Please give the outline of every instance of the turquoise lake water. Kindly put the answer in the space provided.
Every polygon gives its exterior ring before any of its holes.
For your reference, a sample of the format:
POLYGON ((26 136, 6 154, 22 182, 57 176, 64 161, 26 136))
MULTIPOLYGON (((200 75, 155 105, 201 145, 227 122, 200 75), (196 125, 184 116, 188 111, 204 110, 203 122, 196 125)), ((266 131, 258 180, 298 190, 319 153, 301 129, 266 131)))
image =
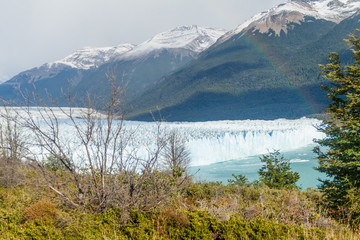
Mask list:
MULTIPOLYGON (((251 182, 258 179, 257 171, 261 168, 262 164, 260 160, 261 155, 256 155, 241 159, 233 160, 202 166, 196 166, 190 167, 189 172, 194 175, 195 180, 200 181, 222 181, 223 184, 227 184, 229 179, 233 178, 232 174, 236 175, 241 174, 245 175, 251 182)), ((301 175, 297 185, 304 190, 309 187, 316 188, 320 183, 317 178, 325 179, 325 175, 320 173, 313 168, 319 165, 315 159, 317 155, 312 151, 316 144, 311 144, 306 147, 287 152, 281 152, 286 159, 290 160, 292 171, 296 171, 301 175)))

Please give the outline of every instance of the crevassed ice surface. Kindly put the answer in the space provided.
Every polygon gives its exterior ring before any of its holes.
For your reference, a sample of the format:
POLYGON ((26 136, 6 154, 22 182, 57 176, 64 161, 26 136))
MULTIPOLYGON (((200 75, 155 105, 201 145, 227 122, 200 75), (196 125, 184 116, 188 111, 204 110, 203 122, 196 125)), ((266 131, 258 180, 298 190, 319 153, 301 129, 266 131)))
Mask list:
MULTIPOLYGON (((317 130, 316 126, 320 125, 322 121, 314 119, 302 118, 295 120, 280 119, 271 121, 257 120, 227 121, 199 122, 189 122, 161 123, 158 129, 158 123, 147 122, 127 121, 124 122, 125 129, 124 136, 132 136, 128 146, 130 153, 135 147, 138 157, 146 158, 150 150, 155 148, 155 143, 160 130, 161 135, 170 133, 175 130, 182 138, 187 147, 190 152, 191 162, 192 166, 208 165, 225 161, 241 159, 256 155, 265 154, 273 150, 278 150, 285 152, 296 150, 314 144, 314 139, 320 139, 326 136, 317 130)), ((65 113, 68 109, 64 112, 56 112, 55 109, 52 113, 60 119, 59 124, 62 141, 72 149, 74 157, 83 155, 80 140, 76 135, 70 119, 66 119, 65 113)), ((34 107, 32 117, 41 119, 38 109, 34 107)), ((72 109, 74 116, 82 117, 81 109, 72 109)), ((85 125, 85 120, 77 119, 79 125, 85 125)), ((44 129, 46 129, 46 125, 43 121, 44 129)))
MULTIPOLYGON (((167 131, 175 130, 184 140, 190 152, 193 166, 206 165, 229 160, 238 159, 260 154, 265 154, 273 150, 290 151, 313 144, 313 140, 323 138, 324 134, 318 131, 315 127, 320 125, 321 121, 314 119, 303 118, 296 120, 290 120, 282 119, 271 121, 254 120, 236 121, 222 121, 206 122, 184 123, 162 123, 162 128, 167 131)), ((137 127, 137 134, 135 135, 139 142, 153 139, 152 135, 156 133, 157 126, 153 123, 133 122, 127 122, 127 127, 137 127)))

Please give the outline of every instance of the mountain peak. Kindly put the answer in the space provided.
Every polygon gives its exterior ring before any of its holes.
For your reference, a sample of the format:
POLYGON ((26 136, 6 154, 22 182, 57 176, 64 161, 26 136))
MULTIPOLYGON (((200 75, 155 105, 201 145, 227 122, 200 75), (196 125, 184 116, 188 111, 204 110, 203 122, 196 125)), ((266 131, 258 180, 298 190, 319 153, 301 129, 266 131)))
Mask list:
POLYGON ((46 64, 50 68, 59 65, 65 65, 69 66, 73 68, 82 69, 86 70, 91 68, 100 66, 111 59, 115 57, 123 54, 133 49, 135 45, 129 44, 123 44, 113 47, 103 47, 99 48, 89 47, 85 47, 76 51, 75 52, 60 60, 46 64))
POLYGON ((82 70, 87 70, 96 68, 110 61, 115 60, 127 59, 129 60, 141 57, 155 50, 162 49, 184 49, 198 53, 206 49, 216 42, 218 38, 228 31, 225 30, 209 28, 192 25, 190 26, 183 26, 175 28, 167 32, 164 32, 156 35, 152 38, 137 46, 130 44, 123 44, 113 47, 85 47, 76 51, 62 59, 22 72, 12 78, 7 83, 11 84, 19 81, 24 82, 33 83, 46 78, 52 78, 62 71, 67 69, 82 70))
POLYGON ((277 36, 280 36, 281 31, 288 32, 288 23, 293 23, 300 24, 306 21, 304 17, 312 17, 316 19, 321 19, 337 23, 357 13, 360 9, 360 0, 291 0, 287 2, 279 5, 266 11, 257 14, 247 21, 240 25, 234 30, 228 33, 222 37, 221 42, 232 36, 241 32, 246 32, 250 30, 255 31, 257 30, 261 33, 267 33, 271 28, 277 36))
POLYGON ((227 30, 202 27, 195 25, 189 26, 183 26, 177 27, 169 31, 160 33, 156 35, 150 39, 142 43, 137 46, 131 51, 119 57, 120 59, 125 58, 136 58, 147 54, 155 50, 162 49, 170 49, 181 48, 190 50, 198 53, 206 49, 216 42, 221 36, 227 32, 227 30))

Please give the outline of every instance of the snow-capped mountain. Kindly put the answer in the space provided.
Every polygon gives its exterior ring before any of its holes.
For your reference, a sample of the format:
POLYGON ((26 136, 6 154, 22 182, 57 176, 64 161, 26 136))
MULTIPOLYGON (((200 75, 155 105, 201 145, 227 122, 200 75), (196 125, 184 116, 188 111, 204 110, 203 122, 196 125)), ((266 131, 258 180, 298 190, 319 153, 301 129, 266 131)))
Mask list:
MULTIPOLYGON (((227 32, 226 30, 201 27, 195 25, 191 26, 186 26, 178 27, 167 32, 163 32, 144 42, 137 46, 130 44, 124 44, 113 47, 104 47, 100 48, 88 47, 78 50, 62 59, 22 72, 5 83, 8 84, 13 84, 25 81, 28 83, 33 83, 43 79, 51 78, 57 75, 65 69, 86 70, 97 68, 108 62, 123 60, 132 60, 141 57, 143 57, 156 50, 169 49, 184 49, 192 52, 196 54, 206 49, 216 42, 217 39, 227 32)), ((72 85, 77 84, 80 80, 81 76, 76 75, 75 80, 70 79, 72 85)))
POLYGON ((98 67, 107 62, 114 57, 119 56, 123 54, 132 50, 135 46, 131 44, 124 44, 114 47, 108 47, 98 48, 86 47, 82 49, 76 51, 63 59, 51 63, 45 64, 50 68, 54 66, 63 64, 69 66, 73 68, 82 69, 86 70, 91 68, 98 67))
POLYGON ((118 60, 123 59, 132 59, 144 56, 153 51, 161 49, 185 49, 197 53, 201 52, 208 48, 216 42, 218 38, 225 34, 227 31, 223 29, 216 29, 196 26, 195 24, 191 26, 186 26, 178 27, 172 30, 165 32, 160 33, 156 35, 152 38, 136 46, 133 50, 126 53, 117 57, 118 60))
POLYGON ((322 111, 327 104, 327 100, 320 86, 327 81, 322 78, 318 68, 318 64, 326 64, 329 52, 338 52, 345 62, 351 61, 352 54, 349 48, 343 40, 359 26, 360 18, 360 0, 292 0, 258 14, 235 29, 222 36, 214 45, 202 52, 200 56, 181 69, 165 77, 162 81, 133 101, 134 110, 129 117, 134 120, 150 120, 154 117, 149 112, 161 111, 161 116, 168 116, 167 121, 196 121, 238 119, 261 119, 294 118, 322 111))
POLYGON ((131 44, 124 44, 114 47, 108 47, 98 48, 86 47, 71 54, 63 59, 50 63, 45 64, 49 67, 60 65, 66 65, 74 68, 87 70, 91 68, 98 67, 111 60, 116 60, 134 58, 143 56, 155 50, 164 49, 186 49, 198 53, 202 52, 216 42, 218 38, 225 34, 228 30, 208 28, 193 25, 191 26, 181 26, 166 32, 159 33, 150 39, 136 46, 131 44))
POLYGON ((156 82, 160 82, 164 76, 178 69, 194 59, 203 51, 208 48, 216 42, 218 38, 227 31, 202 27, 194 26, 186 26, 178 27, 172 30, 158 34, 146 41, 136 46, 131 50, 114 58, 109 62, 103 65, 84 81, 78 84, 78 89, 87 89, 87 91, 98 95, 105 94, 98 91, 106 84, 106 71, 116 65, 118 79, 123 78, 127 84, 127 100, 130 100, 140 95, 149 88, 153 86, 156 82))
POLYGON ((192 26, 182 26, 156 35, 152 38, 136 46, 131 44, 124 44, 113 47, 94 48, 88 47, 78 50, 64 58, 20 73, 0 86, 5 89, 6 95, 13 96, 13 93, 9 94, 10 90, 14 86, 19 86, 23 89, 33 89, 33 84, 36 84, 36 89, 41 90, 46 89, 54 95, 58 95, 59 89, 66 89, 70 86, 74 92, 81 92, 80 95, 89 92, 99 95, 108 93, 106 87, 108 82, 106 77, 109 69, 116 69, 120 79, 125 76, 124 80, 128 83, 127 90, 127 96, 129 99, 136 95, 140 94, 159 80, 165 75, 175 70, 197 57, 199 53, 208 48, 215 43, 220 36, 227 32, 226 30, 201 27, 194 25, 192 26))
MULTIPOLYGON (((76 71, 87 70, 99 67, 110 60, 115 57, 123 54, 133 49, 135 45, 129 44, 123 44, 115 47, 104 47, 102 48, 88 47, 78 50, 62 59, 50 63, 46 63, 39 67, 34 68, 20 73, 5 83, 6 84, 14 85, 15 84, 20 84, 25 81, 27 83, 31 84, 41 80, 51 78, 56 76, 63 71, 72 69, 76 71)), ((79 80, 80 82, 81 74, 77 73, 74 77, 69 78, 71 85, 75 85, 79 80)))
POLYGON ((339 23, 343 20, 359 13, 360 7, 360 0, 291 0, 286 3, 277 6, 261 13, 257 14, 250 19, 246 21, 235 29, 229 32, 220 39, 221 43, 233 36, 242 32, 246 32, 250 30, 254 31, 258 31, 261 33, 267 33, 270 29, 273 30, 276 36, 280 36, 281 30, 287 35, 288 30, 294 27, 292 24, 300 24, 306 21, 311 21, 313 20, 308 18, 320 19, 332 22, 339 23))

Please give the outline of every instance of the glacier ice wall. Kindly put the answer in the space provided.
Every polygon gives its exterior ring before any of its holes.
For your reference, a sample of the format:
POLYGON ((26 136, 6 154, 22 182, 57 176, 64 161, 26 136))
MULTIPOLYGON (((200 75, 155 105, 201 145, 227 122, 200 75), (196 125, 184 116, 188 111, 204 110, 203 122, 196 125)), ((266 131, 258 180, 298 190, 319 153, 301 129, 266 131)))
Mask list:
MULTIPOLYGON (((201 122, 191 122, 157 123, 130 121, 124 121, 125 129, 124 136, 131 136, 131 140, 128 145, 127 149, 129 153, 133 154, 135 149, 137 156, 145 159, 149 157, 154 146, 158 135, 167 134, 172 131, 176 131, 182 138, 190 153, 192 166, 207 165, 224 161, 244 158, 255 155, 264 154, 275 149, 282 152, 291 151, 314 144, 313 140, 325 137, 323 133, 317 131, 316 126, 320 125, 322 121, 314 119, 302 118, 295 120, 280 119, 271 121, 259 120, 225 121, 201 122)), ((83 154, 80 141, 74 134, 75 132, 70 120, 66 118, 63 112, 58 112, 57 116, 60 121, 61 135, 60 137, 64 145, 68 145, 74 158, 81 157, 83 154)), ((34 109, 34 113, 33 117, 42 119, 38 115, 38 109, 34 109)), ((39 152, 40 156, 47 153, 39 152)), ((79 123, 81 124, 82 119, 78 119, 79 123)), ((27 139, 34 139, 32 136, 27 139)), ((79 112, 80 110, 74 109, 79 112)))
MULTIPOLYGON (((272 150, 289 151, 304 147, 314 143, 313 139, 320 139, 324 137, 323 133, 317 131, 316 126, 320 125, 321 121, 315 119, 301 118, 303 119, 292 120, 280 119, 272 121, 255 120, 235 121, 222 121, 189 123, 185 122, 179 123, 162 123, 161 128, 165 131, 170 131, 174 130, 181 135, 184 140, 186 145, 190 152, 192 161, 191 166, 206 165, 224 161, 243 158, 254 155, 265 154, 272 150)), ((134 122, 127 122, 127 127, 136 129, 136 135, 137 142, 150 143, 157 131, 157 127, 154 123, 134 122)))

